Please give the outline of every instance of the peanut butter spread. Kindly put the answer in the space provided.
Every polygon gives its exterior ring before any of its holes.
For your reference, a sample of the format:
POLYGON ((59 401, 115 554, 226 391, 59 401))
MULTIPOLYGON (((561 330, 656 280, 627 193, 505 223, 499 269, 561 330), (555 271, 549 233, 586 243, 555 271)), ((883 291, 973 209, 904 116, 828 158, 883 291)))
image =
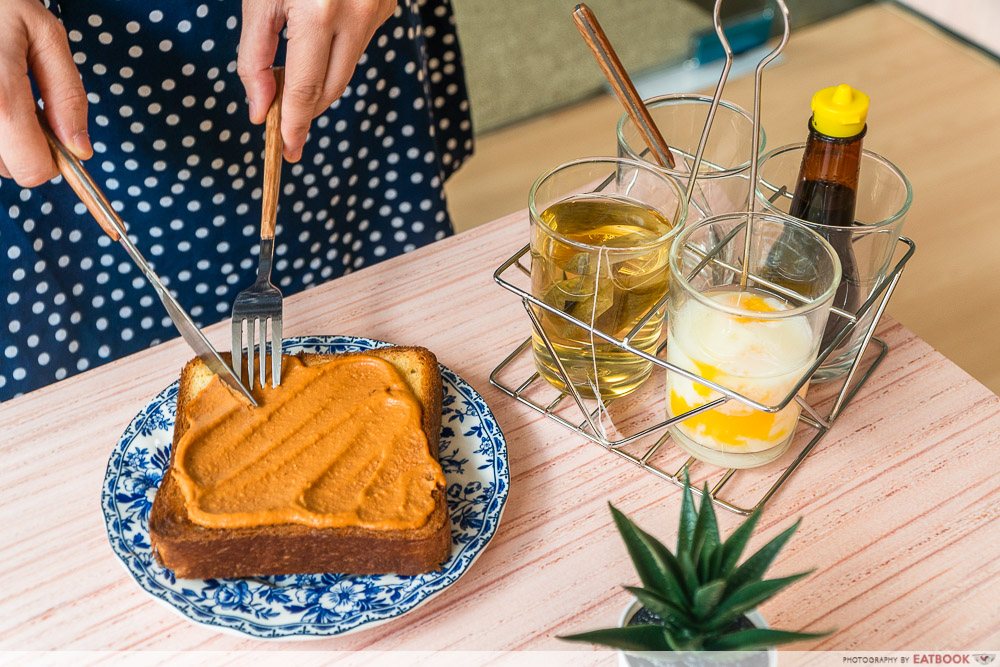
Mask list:
POLYGON ((444 486, 443 472, 429 450, 421 419, 421 404, 393 364, 374 356, 333 357, 327 362, 307 367, 300 358, 287 356, 283 360, 281 386, 253 389, 260 407, 252 408, 214 376, 188 405, 186 430, 179 440, 172 470, 183 494, 190 520, 204 527, 230 528, 292 523, 322 528, 352 526, 379 530, 419 528, 426 524, 435 507, 431 492, 444 486))

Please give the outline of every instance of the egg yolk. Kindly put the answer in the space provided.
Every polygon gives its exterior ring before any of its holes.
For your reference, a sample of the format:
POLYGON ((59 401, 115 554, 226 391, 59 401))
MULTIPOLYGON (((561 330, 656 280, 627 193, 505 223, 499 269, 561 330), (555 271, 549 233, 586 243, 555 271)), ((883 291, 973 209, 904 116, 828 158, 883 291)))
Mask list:
MULTIPOLYGON (((779 413, 766 413, 746 407, 746 413, 738 414, 722 413, 718 408, 709 410, 687 418, 677 425, 697 433, 699 437, 709 438, 718 443, 737 447, 746 445, 748 441, 763 441, 778 440, 786 436, 787 432, 772 433, 779 413)), ((676 416, 699 407, 702 403, 697 405, 689 403, 675 391, 670 392, 670 402, 671 414, 676 416)))
MULTIPOLYGON (((767 413, 729 403, 726 410, 740 410, 741 414, 721 413, 719 409, 711 409, 688 418, 678 424, 722 444, 733 446, 745 446, 748 440, 766 441, 785 437, 786 433, 771 433, 779 413, 767 413)), ((674 390, 670 391, 671 414, 675 416, 694 409, 705 403, 691 404, 674 390)), ((699 374, 707 380, 714 381, 722 374, 719 369, 709 364, 693 361, 699 374)), ((698 395, 709 399, 713 392, 708 386, 694 381, 692 385, 698 395)), ((762 307, 769 307, 765 302, 762 307)))
MULTIPOLYGON (((739 292, 733 306, 755 312, 767 313, 772 312, 776 312, 778 309, 759 295, 747 292, 739 292)), ((759 320, 756 318, 745 316, 735 316, 736 322, 745 323, 759 320)))

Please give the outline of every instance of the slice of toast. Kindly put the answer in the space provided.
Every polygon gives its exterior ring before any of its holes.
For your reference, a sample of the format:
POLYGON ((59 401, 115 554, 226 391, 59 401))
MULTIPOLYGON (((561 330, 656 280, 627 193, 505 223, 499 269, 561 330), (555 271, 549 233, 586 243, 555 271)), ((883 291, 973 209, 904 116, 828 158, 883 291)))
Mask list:
MULTIPOLYGON (((451 544, 450 522, 443 487, 433 490, 434 510, 421 528, 376 530, 362 527, 317 528, 296 524, 284 524, 237 528, 209 528, 193 523, 188 517, 184 496, 172 473, 174 452, 184 432, 186 407, 214 376, 198 358, 185 365, 181 374, 170 466, 155 497, 149 521, 151 543, 157 559, 181 578, 227 578, 284 574, 332 572, 358 574, 396 573, 415 574, 434 570, 449 556, 451 544)), ((422 407, 422 425, 432 454, 437 460, 441 415, 441 380, 436 357, 427 349, 415 347, 388 347, 349 355, 373 355, 390 362, 406 380, 422 407)), ((333 355, 300 354, 306 366, 322 364, 333 355)))

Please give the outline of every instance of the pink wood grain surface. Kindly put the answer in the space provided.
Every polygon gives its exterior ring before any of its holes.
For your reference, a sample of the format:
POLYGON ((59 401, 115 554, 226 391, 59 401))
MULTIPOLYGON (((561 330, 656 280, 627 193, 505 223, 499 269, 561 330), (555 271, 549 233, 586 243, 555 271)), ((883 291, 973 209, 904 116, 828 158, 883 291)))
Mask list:
MULTIPOLYGON (((606 508, 610 500, 663 539, 674 541, 679 490, 565 431, 489 386, 488 373, 529 331, 518 300, 492 283, 494 267, 525 242, 528 223, 518 214, 287 299, 285 334, 354 334, 427 347, 487 397, 508 439, 512 482, 505 515, 495 539, 465 577, 422 608, 379 627, 296 647, 316 649, 586 649, 561 643, 554 635, 614 624, 629 599, 619 585, 637 582, 606 508)), ((879 332, 893 347, 886 361, 823 442, 767 506, 755 546, 803 516, 803 524, 772 570, 777 575, 816 567, 816 572, 761 608, 773 626, 837 631, 826 639, 792 648, 892 650, 999 648, 998 603, 1000 596, 999 521, 1000 399, 897 323, 886 321, 879 332)), ((242 649, 287 646, 228 635, 187 621, 148 596, 127 574, 107 544, 99 500, 108 455, 127 423, 152 395, 174 380, 190 352, 176 340, 88 372, 0 406, 0 649, 242 649)), ((230 333, 226 322, 210 329, 212 341, 225 348, 230 333)), ((726 533, 739 523, 735 514, 719 513, 726 533)))

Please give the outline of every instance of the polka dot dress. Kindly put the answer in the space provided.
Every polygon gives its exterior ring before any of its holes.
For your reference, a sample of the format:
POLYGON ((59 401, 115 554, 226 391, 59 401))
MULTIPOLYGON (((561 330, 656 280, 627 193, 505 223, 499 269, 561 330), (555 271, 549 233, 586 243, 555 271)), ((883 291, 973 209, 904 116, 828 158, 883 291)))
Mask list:
MULTIPOLYGON (((254 281, 259 230, 263 129, 249 123, 244 89, 236 73, 240 2, 217 0, 64 0, 49 7, 63 22, 90 101, 90 132, 95 154, 86 165, 129 226, 131 236, 200 326, 228 318, 235 295, 254 281)), ((345 94, 314 122, 301 162, 284 168, 276 240, 274 280, 287 295, 451 234, 442 185, 472 150, 471 126, 459 51, 449 0, 401 0, 394 15, 376 33, 345 94)), ((9 179, 0 181, 0 396, 2 401, 178 335, 152 290, 119 246, 104 235, 61 178, 35 189, 22 189, 9 179)))

